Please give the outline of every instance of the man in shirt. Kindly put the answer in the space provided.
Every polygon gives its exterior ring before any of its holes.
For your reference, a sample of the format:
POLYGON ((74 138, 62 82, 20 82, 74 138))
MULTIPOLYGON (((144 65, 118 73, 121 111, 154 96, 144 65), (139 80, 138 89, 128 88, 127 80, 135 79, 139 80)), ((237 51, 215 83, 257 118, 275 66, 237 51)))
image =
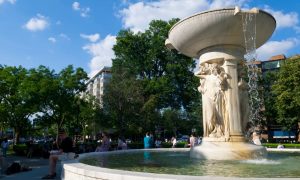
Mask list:
POLYGON ((151 138, 149 132, 147 132, 145 137, 144 138, 144 148, 147 149, 147 148, 151 148, 151 138))
POLYGON ((57 151, 52 151, 50 152, 49 163, 49 174, 43 177, 42 179, 55 179, 56 175, 56 165, 58 160, 63 160, 70 159, 73 157, 69 157, 75 155, 73 152, 73 142, 71 138, 67 136, 66 131, 62 129, 60 130, 59 131, 59 139, 61 142, 61 144, 59 146, 59 150, 57 151))

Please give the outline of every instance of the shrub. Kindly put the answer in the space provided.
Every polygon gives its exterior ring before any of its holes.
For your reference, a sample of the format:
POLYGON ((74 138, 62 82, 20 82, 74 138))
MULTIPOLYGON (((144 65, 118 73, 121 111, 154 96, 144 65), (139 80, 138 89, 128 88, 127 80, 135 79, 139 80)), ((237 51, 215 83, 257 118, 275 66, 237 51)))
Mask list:
MULTIPOLYGON (((282 143, 282 146, 283 144, 285 148, 300 148, 300 144, 294 144, 286 143, 282 143)), ((265 143, 262 145, 268 148, 277 148, 277 146, 281 143, 265 143)))
POLYGON ((14 151, 16 155, 26 155, 26 154, 28 150, 28 148, 26 144, 17 144, 13 146, 13 151, 14 151))
POLYGON ((131 142, 133 143, 128 143, 127 146, 129 149, 143 149, 144 148, 144 144, 140 142, 131 142))

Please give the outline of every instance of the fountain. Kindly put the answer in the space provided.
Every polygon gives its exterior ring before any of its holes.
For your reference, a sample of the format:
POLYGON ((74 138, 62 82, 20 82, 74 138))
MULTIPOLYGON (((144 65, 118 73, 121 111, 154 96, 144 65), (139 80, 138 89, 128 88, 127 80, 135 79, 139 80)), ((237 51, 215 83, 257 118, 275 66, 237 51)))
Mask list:
POLYGON ((244 134, 249 118, 255 116, 249 107, 248 92, 248 85, 245 81, 246 75, 242 70, 245 66, 244 53, 250 52, 247 39, 243 30, 243 19, 249 14, 254 16, 254 24, 257 28, 250 39, 258 47, 264 44, 272 34, 276 25, 275 19, 267 12, 256 9, 248 11, 242 11, 238 8, 228 8, 202 12, 191 16, 180 21, 171 28, 166 44, 168 48, 177 50, 181 53, 200 60, 200 69, 194 74, 201 80, 198 89, 202 94, 203 110, 203 122, 204 132, 202 144, 191 149, 154 149, 117 151, 80 154, 79 159, 63 164, 62 179, 146 179, 200 179, 221 179, 225 177, 229 179, 250 178, 274 178, 279 177, 290 178, 299 177, 300 173, 298 169, 300 160, 299 154, 281 154, 267 153, 264 147, 251 144, 246 142, 244 134))
POLYGON ((247 11, 242 11, 238 7, 234 8, 214 10, 200 13, 187 18, 180 21, 171 28, 168 39, 166 41, 166 46, 171 49, 175 49, 187 56, 195 58, 199 58, 200 66, 199 70, 195 74, 200 80, 200 85, 197 90, 202 93, 203 115, 203 140, 202 145, 196 147, 191 150, 191 157, 202 159, 214 159, 218 160, 241 159, 253 159, 265 156, 266 152, 264 147, 246 143, 244 135, 249 118, 248 93, 245 83, 245 75, 242 70, 245 65, 244 58, 248 46, 254 41, 258 47, 264 44, 272 34, 276 25, 275 19, 269 14, 261 10, 255 9, 247 11), (254 24, 257 28, 250 42, 245 42, 245 27, 243 19, 248 14, 253 14, 255 18, 254 24))

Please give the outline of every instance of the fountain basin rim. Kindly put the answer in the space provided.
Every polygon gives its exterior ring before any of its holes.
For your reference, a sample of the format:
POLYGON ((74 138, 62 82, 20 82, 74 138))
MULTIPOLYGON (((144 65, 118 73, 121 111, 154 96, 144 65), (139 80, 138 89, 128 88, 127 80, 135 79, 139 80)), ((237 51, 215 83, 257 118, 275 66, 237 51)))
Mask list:
MULTIPOLYGON (((200 12, 181 20, 172 26, 168 33, 168 37, 165 41, 165 44, 168 49, 174 49, 189 57, 197 58, 201 57, 203 50, 213 48, 217 46, 222 47, 226 49, 227 45, 246 48, 244 27, 243 22, 247 19, 253 19, 243 15, 245 14, 255 14, 255 20, 251 23, 255 23, 254 30, 251 29, 251 32, 255 32, 255 44, 257 49, 264 44, 272 35, 276 27, 276 20, 271 14, 265 11, 258 9, 254 12, 239 11, 236 13, 236 8, 224 8, 222 9, 218 9, 200 12)), ((248 29, 251 26, 247 25, 248 29)))
MULTIPOLYGON (((209 13, 214 12, 228 10, 235 10, 235 9, 233 6, 232 8, 228 8, 216 9, 209 10, 196 13, 177 22, 178 23, 175 23, 169 31, 168 34, 170 34, 170 33, 178 24, 182 23, 182 22, 200 15, 209 13)), ((259 9, 259 11, 264 13, 268 15, 274 20, 274 21, 276 25, 276 19, 269 13, 263 10, 259 9)))
MULTIPOLYGON (((207 180, 213 180, 228 179, 241 180, 254 179, 252 178, 225 177, 215 176, 200 176, 178 175, 162 174, 148 173, 129 171, 114 169, 98 167, 85 164, 79 162, 81 159, 95 155, 104 154, 117 154, 137 152, 142 152, 146 151, 153 152, 167 152, 165 151, 185 152, 190 151, 190 148, 160 148, 156 149, 142 149, 126 150, 103 152, 94 152, 90 153, 80 154, 78 159, 67 161, 63 163, 62 178, 64 180, 70 180, 87 178, 90 179, 99 179, 100 176, 105 179, 110 179, 135 180, 139 179, 140 180, 160 179, 171 180, 200 180, 198 179, 207 180)), ((290 152, 300 152, 300 149, 292 149, 284 148, 286 149, 267 148, 267 151, 290 152)), ((268 179, 266 178, 254 178, 257 179, 268 179)), ((295 179, 293 178, 284 178, 287 179, 295 179)))

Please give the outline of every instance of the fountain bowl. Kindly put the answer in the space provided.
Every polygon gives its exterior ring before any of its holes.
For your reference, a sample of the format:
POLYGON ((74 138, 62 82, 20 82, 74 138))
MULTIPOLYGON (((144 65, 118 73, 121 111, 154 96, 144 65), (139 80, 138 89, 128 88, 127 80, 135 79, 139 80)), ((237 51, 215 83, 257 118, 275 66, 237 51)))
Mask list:
POLYGON ((263 10, 253 9, 249 11, 242 11, 238 7, 234 8, 230 8, 213 10, 198 13, 182 20, 177 23, 170 29, 168 38, 165 43, 168 48, 173 49, 175 48, 183 54, 190 57, 199 58, 201 50, 219 45, 228 45, 240 47, 245 47, 245 43, 243 31, 243 17, 247 13, 255 14, 256 22, 256 46, 257 48, 264 44, 269 39, 276 27, 276 22, 273 16, 263 10))
POLYGON ((190 153, 190 157, 200 159, 222 160, 238 160, 255 159, 259 159, 264 158, 267 156, 267 152, 265 147, 256 145, 250 143, 244 142, 223 142, 211 141, 207 141, 204 139, 201 145, 202 146, 197 146, 191 149, 190 153))
POLYGON ((84 179, 95 180, 103 179, 110 180, 155 180, 159 179, 164 180, 193 180, 200 179, 205 180, 228 179, 242 180, 253 179, 283 178, 286 179, 298 177, 300 174, 297 168, 299 167, 299 150, 295 149, 272 149, 272 151, 281 151, 277 152, 268 153, 268 159, 244 160, 200 160, 192 158, 189 158, 189 148, 171 148, 167 149, 145 149, 129 150, 102 152, 95 152, 82 154, 75 160, 64 162, 61 175, 61 179, 66 180, 84 179), (100 162, 100 167, 86 164, 85 159, 95 159, 100 158, 105 159, 113 164, 117 163, 121 165, 119 168, 106 166, 102 167, 100 162), (149 164, 150 169, 160 172, 145 171, 145 164, 141 164, 140 162, 145 160, 145 153, 150 153, 152 158, 155 162, 149 164), (136 167, 140 170, 127 170, 128 163, 134 167, 136 167), (168 162, 170 168, 168 172, 165 171, 166 167, 164 166, 164 162, 168 162), (143 157, 137 161, 131 158, 143 157), (158 153, 163 153, 157 157, 153 157, 158 153), (164 160, 164 156, 169 159, 164 160), (189 173, 192 171, 197 174, 189 173), (199 171, 203 171, 203 173, 199 173, 199 171), (173 163, 177 164, 175 167, 173 163))

